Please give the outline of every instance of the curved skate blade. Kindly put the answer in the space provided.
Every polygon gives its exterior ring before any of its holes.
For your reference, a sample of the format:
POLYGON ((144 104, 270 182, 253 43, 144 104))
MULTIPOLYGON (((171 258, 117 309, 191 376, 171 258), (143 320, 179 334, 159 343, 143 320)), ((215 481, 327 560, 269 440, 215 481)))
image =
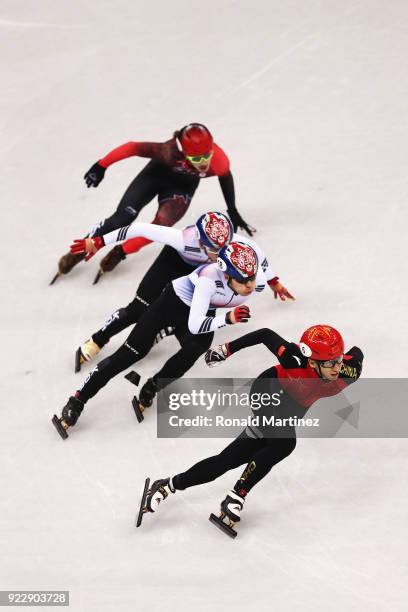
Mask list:
POLYGON ((222 531, 228 535, 229 537, 234 538, 237 536, 237 532, 230 526, 224 522, 221 518, 211 513, 209 520, 215 525, 222 531))
POLYGON ((137 419, 140 424, 144 419, 143 413, 144 409, 144 408, 139 402, 138 398, 135 395, 132 400, 132 405, 137 419))
POLYGON ((146 511, 145 506, 147 495, 149 490, 150 482, 150 478, 146 478, 144 487, 141 500, 138 514, 136 520, 136 528, 140 527, 141 524, 143 519, 143 516, 146 511))
POLYGON ((66 430, 63 426, 60 419, 54 414, 52 418, 52 422, 56 429, 60 435, 64 440, 68 438, 68 434, 66 430))
POLYGON ((104 273, 100 268, 94 279, 93 284, 94 285, 96 285, 99 281, 101 277, 104 273))
POLYGON ((57 272, 49 284, 49 286, 53 285, 58 278, 59 278, 60 274, 61 273, 57 272))

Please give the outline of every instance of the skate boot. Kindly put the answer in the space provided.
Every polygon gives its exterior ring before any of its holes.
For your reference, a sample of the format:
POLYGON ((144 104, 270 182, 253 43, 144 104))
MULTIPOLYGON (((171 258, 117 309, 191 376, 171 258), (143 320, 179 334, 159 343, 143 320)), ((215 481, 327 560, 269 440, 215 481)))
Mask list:
POLYGON ((51 286, 56 281, 59 276, 68 274, 75 266, 85 258, 86 253, 74 254, 69 252, 60 258, 58 265, 58 271, 50 283, 51 286))
POLYGON ((150 407, 152 404, 157 392, 157 385, 153 377, 148 379, 142 387, 140 391, 139 398, 135 395, 132 401, 132 405, 136 416, 139 423, 143 421, 144 417, 143 413, 145 409, 150 407))
POLYGON ((243 508, 245 498, 238 494, 234 489, 228 492, 226 498, 221 503, 221 512, 219 516, 212 514, 210 515, 209 520, 228 535, 233 538, 237 537, 237 533, 234 529, 235 523, 240 521, 240 514, 243 508))
POLYGON ((168 497, 170 493, 174 494, 176 490, 173 486, 171 478, 161 479, 154 481, 150 487, 150 479, 146 478, 145 484, 138 515, 136 523, 136 527, 139 527, 146 512, 156 512, 158 509, 160 504, 168 497))
POLYGON ((126 255, 121 245, 116 245, 112 250, 107 253, 100 263, 100 268, 94 280, 93 284, 97 284, 101 276, 106 272, 111 272, 120 262, 126 258, 126 255))
POLYGON ((63 439, 67 439, 68 435, 67 431, 69 427, 71 427, 75 425, 84 407, 84 403, 76 397, 71 396, 66 404, 62 410, 62 414, 59 419, 55 414, 52 419, 52 422, 63 439))
POLYGON ((100 352, 100 348, 91 338, 78 348, 75 355, 75 373, 79 372, 83 363, 90 361, 100 352))
POLYGON ((142 387, 140 392, 139 399, 140 404, 145 408, 147 408, 151 406, 155 397, 157 393, 157 386, 156 382, 153 377, 148 379, 142 387))
POLYGON ((168 326, 159 331, 155 338, 155 344, 157 344, 164 338, 175 334, 175 327, 168 326))

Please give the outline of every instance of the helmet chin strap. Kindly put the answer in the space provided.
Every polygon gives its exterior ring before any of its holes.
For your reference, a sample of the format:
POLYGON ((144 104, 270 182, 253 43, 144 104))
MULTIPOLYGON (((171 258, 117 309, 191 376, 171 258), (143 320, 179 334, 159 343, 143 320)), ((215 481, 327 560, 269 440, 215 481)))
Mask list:
POLYGON ((234 295, 238 295, 238 293, 232 288, 230 283, 232 278, 233 278, 232 276, 228 276, 227 286, 229 287, 234 294, 234 295))
POLYGON ((314 368, 318 375, 323 381, 325 380, 322 375, 320 363, 318 360, 314 360, 317 365, 317 368, 314 368))
POLYGON ((330 382, 330 379, 324 378, 321 371, 321 366, 319 361, 317 361, 318 369, 318 374, 322 381, 326 383, 330 382))

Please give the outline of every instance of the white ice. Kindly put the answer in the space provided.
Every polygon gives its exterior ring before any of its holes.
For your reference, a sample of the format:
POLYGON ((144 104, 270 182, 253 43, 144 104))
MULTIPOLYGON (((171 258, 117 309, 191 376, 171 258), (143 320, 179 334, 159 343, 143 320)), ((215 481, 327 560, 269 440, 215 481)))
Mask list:
MULTIPOLYGON (((145 475, 155 478, 173 474, 225 446, 226 440, 156 440, 154 409, 139 427, 130 408, 133 387, 119 376, 90 403, 76 431, 63 443, 50 424, 50 415, 59 411, 85 375, 73 373, 73 351, 117 307, 127 304, 159 247, 150 245, 94 288, 97 258, 49 288, 58 260, 72 240, 113 211, 126 187, 145 162, 132 158, 113 166, 98 189, 87 190, 81 176, 99 157, 127 140, 163 140, 188 121, 206 122, 231 158, 240 212, 259 230, 257 236, 282 280, 297 297, 295 303, 276 303, 269 292, 256 300, 250 325, 220 331, 219 341, 268 325, 294 341, 309 324, 328 321, 343 331, 348 345, 357 344, 365 351, 365 377, 405 377, 407 333, 407 191, 408 7, 404 0, 303 0, 131 1, 3 0, 0 6, 1 82, 1 183, 2 238, 0 482, 0 589, 70 589, 73 612, 156 610, 327 612, 405 610, 407 598, 407 440, 300 440, 296 451, 250 493, 237 540, 229 540, 206 520, 239 475, 239 469, 210 484, 177 494, 159 516, 147 516, 140 531, 132 525, 145 475)), ((266 348, 245 351, 224 366, 223 376, 256 375, 272 362, 266 348)), ((217 180, 203 181, 183 222, 193 222, 201 211, 224 207, 217 180)), ((153 373, 176 346, 169 338, 136 368, 144 377, 153 373)), ((191 377, 210 375, 201 359, 190 372, 191 377)), ((151 202, 139 219, 151 221, 157 205, 151 202)), ((124 334, 111 342, 105 354, 121 344, 124 334)))

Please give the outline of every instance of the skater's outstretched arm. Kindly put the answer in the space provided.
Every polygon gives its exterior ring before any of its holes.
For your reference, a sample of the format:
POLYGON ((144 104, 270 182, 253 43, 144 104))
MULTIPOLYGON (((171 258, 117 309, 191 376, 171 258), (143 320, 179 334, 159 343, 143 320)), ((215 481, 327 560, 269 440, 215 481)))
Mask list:
MULTIPOLYGON (((305 368, 308 360, 302 353, 298 345, 295 343, 287 341, 274 331, 268 328, 263 328, 244 335, 237 339, 214 348, 210 348, 207 352, 205 357, 207 365, 212 366, 216 365, 229 357, 234 353, 243 349, 260 344, 264 344, 277 358, 280 364, 286 369, 305 368)), ((341 365, 339 378, 349 379, 344 382, 352 383, 357 380, 361 374, 363 358, 364 358, 362 351, 357 347, 352 347, 348 352, 344 354, 344 359, 341 365)))
POLYGON ((148 223, 136 222, 131 225, 113 231, 99 237, 82 239, 75 239, 70 248, 71 253, 77 254, 85 252, 89 254, 88 259, 105 245, 117 242, 122 242, 130 238, 141 237, 167 245, 179 251, 183 250, 184 246, 182 230, 148 223))
POLYGON ((297 344, 288 342, 278 334, 269 328, 263 328, 244 335, 237 339, 220 346, 218 349, 210 349, 207 351, 206 358, 207 365, 216 365, 221 361, 223 361, 234 353, 243 349, 260 344, 263 344, 276 356, 283 367, 288 368, 305 367, 307 360, 302 354, 297 344))
POLYGON ((140 142, 130 141, 112 150, 98 162, 101 165, 106 169, 111 165, 119 161, 132 156, 136 156, 154 159, 161 161, 166 161, 166 149, 170 149, 173 143, 173 141, 159 143, 155 142, 140 142))
POLYGON ((167 164, 174 156, 174 151, 177 151, 174 138, 171 140, 163 143, 149 142, 138 142, 132 141, 125 143, 114 149, 94 164, 84 175, 84 179, 88 187, 97 187, 104 177, 105 172, 108 167, 117 162, 130 157, 135 156, 143 157, 153 159, 167 164))

